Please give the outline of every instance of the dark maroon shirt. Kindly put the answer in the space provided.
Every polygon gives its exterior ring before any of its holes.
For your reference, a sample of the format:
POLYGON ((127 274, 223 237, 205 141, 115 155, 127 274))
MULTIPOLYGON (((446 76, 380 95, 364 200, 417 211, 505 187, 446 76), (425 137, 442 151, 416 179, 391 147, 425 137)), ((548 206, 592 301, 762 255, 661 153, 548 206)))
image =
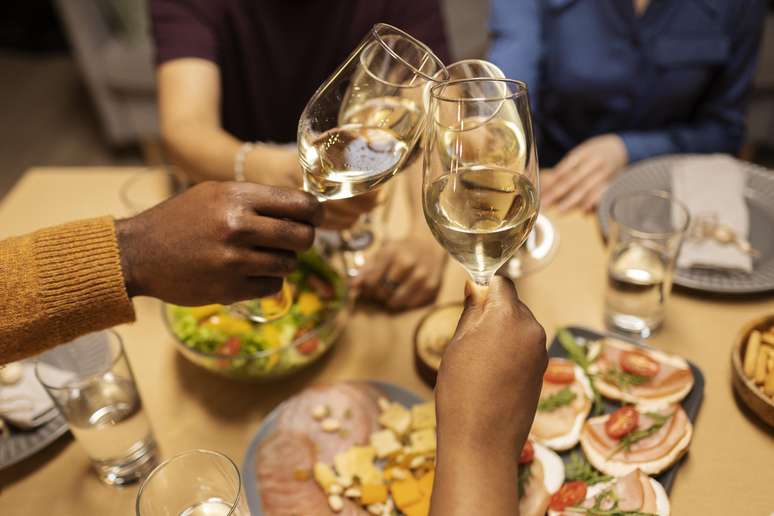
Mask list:
POLYGON ((218 65, 221 78, 221 120, 223 128, 241 140, 285 143, 295 141, 298 119, 306 103, 321 83, 342 63, 375 23, 385 22, 403 29, 428 45, 446 62, 448 53, 439 0, 150 0, 158 64, 178 58, 194 57, 212 61, 218 65))

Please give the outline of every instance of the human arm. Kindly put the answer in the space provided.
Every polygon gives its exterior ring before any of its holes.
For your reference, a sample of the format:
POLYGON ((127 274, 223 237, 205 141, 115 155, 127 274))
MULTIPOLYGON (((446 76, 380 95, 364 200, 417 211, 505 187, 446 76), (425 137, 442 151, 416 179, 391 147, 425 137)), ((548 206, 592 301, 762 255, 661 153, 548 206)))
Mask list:
POLYGON ((310 195, 294 190, 267 187, 245 183, 210 183, 202 184, 130 219, 116 221, 106 217, 71 223, 0 241, 0 363, 17 360, 70 340, 80 335, 132 321, 135 316, 129 296, 147 295, 178 304, 191 305, 222 303, 267 295, 280 289, 281 277, 293 271, 297 262, 293 253, 307 248, 313 243, 315 225, 321 217, 320 204, 310 195))
POLYGON ((738 151, 743 141, 747 101, 755 71, 762 30, 766 11, 765 1, 757 0, 733 4, 729 7, 736 10, 727 23, 731 28, 728 57, 723 65, 719 67, 712 78, 692 120, 686 123, 674 124, 660 130, 620 132, 620 136, 626 146, 630 161, 634 162, 661 154, 678 153, 705 153, 722 152, 734 154, 738 151))
POLYGON ((507 77, 523 81, 527 84, 534 118, 538 114, 536 109, 540 84, 540 63, 542 54, 540 9, 539 0, 492 0, 490 18, 491 45, 488 54, 488 60, 498 66, 507 77))
POLYGON ((544 331, 525 305, 519 301, 511 280, 496 276, 491 282, 488 292, 479 290, 467 283, 465 308, 455 334, 444 355, 435 391, 438 426, 437 460, 430 515, 445 516, 484 514, 491 516, 512 516, 518 513, 517 460, 534 418, 547 360, 544 331))
POLYGON ((440 288, 448 255, 440 245, 436 242, 424 220, 421 195, 422 185, 421 160, 417 160, 405 173, 406 182, 395 186, 405 186, 408 208, 408 224, 409 228, 407 236, 396 240, 388 240, 354 280, 353 286, 360 289, 363 296, 383 304, 393 310, 405 310, 425 305, 434 301, 440 288))

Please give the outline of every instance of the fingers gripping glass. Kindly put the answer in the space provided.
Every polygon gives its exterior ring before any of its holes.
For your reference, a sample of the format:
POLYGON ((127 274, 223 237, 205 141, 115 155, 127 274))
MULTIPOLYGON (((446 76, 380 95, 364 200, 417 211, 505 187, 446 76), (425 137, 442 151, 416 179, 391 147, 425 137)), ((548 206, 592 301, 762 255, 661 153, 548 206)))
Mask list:
MULTIPOLYGON (((423 93, 426 85, 446 79, 447 74, 443 64, 428 47, 399 29, 385 24, 377 24, 349 57, 318 90, 307 104, 300 118, 298 129, 299 161, 303 170, 304 189, 323 201, 346 199, 362 195, 370 195, 418 156, 414 151, 424 123, 423 93)), ((363 229, 362 224, 356 224, 352 230, 341 234, 349 249, 361 248, 370 244, 371 239, 356 229, 363 229)))
POLYGON ((539 210, 538 167, 526 84, 518 81, 498 78, 474 78, 450 81, 431 88, 423 146, 423 208, 427 222, 436 239, 466 269, 477 284, 486 286, 495 272, 522 245, 533 226, 539 210))

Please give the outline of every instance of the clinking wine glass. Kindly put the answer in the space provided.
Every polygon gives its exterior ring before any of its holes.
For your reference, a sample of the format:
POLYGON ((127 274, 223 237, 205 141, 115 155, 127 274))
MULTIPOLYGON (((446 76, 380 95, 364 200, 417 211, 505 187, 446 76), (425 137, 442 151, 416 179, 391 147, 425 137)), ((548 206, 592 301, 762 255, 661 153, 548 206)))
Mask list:
MULTIPOLYGON (((347 59, 322 85, 308 102, 300 118, 298 129, 299 160, 303 171, 304 189, 322 201, 346 199, 362 195, 374 196, 373 202, 378 204, 380 193, 378 189, 419 154, 413 152, 421 133, 425 118, 423 92, 427 83, 437 83, 447 78, 443 64, 426 45, 399 29, 382 23, 375 26, 347 59)), ((286 281, 278 295, 231 305, 236 312, 257 322, 263 322, 284 316, 292 305, 292 293, 286 281)), ((349 250, 361 250, 370 245, 372 235, 362 218, 352 229, 341 234, 349 250)))
POLYGON ((495 272, 519 249, 532 229, 539 210, 539 187, 538 166, 526 85, 520 81, 498 78, 473 78, 451 81, 431 87, 429 109, 423 140, 423 208, 427 222, 435 238, 468 272, 478 285, 487 286, 495 272))
MULTIPOLYGON (((425 118, 423 95, 426 85, 439 83, 448 77, 443 64, 427 46, 401 30, 386 24, 377 24, 348 58, 326 81, 309 101, 300 118, 298 129, 299 161, 303 170, 304 189, 323 201, 346 199, 364 195, 374 197, 374 202, 378 202, 379 188, 419 155, 414 151, 421 134, 425 118)), ((364 216, 354 227, 341 235, 348 250, 356 252, 369 246, 373 240, 364 216)))

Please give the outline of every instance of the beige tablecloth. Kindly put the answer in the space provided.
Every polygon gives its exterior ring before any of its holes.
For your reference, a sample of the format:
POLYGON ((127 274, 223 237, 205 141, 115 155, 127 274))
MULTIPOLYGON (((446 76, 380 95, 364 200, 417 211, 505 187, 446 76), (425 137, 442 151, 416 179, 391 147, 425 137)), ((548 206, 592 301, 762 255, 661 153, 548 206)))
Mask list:
MULTIPOLYGON (((165 457, 193 448, 219 449, 240 463, 250 439, 268 412, 285 398, 316 381, 367 377, 392 382, 429 397, 432 391, 420 381, 413 368, 412 335, 416 324, 426 309, 395 316, 377 311, 357 311, 335 349, 316 368, 280 383, 264 385, 243 384, 216 377, 188 363, 176 351, 160 317, 160 302, 144 298, 135 300, 138 323, 117 329, 125 340, 150 419, 165 457)), ((689 455, 679 473, 671 496, 674 515, 768 515, 774 511, 774 436, 741 411, 733 397, 730 382, 729 350, 739 327, 747 320, 774 311, 774 297, 732 300, 674 294, 665 327, 652 341, 655 346, 688 357, 703 370, 708 384, 689 455)), ((90 471, 88 459, 82 449, 68 437, 30 459, 0 473, 0 515, 125 516, 133 513, 137 487, 120 489, 103 486, 90 471)), ((519 282, 520 293, 552 336, 555 327, 570 324, 601 328, 605 274, 603 246, 594 217, 577 214, 553 218, 563 241, 555 260, 547 268, 519 282)), ((73 219, 111 213, 117 216, 128 215, 119 198, 119 189, 138 169, 77 168, 69 169, 36 169, 28 172, 0 206, 0 238, 73 219)), ((450 263, 439 302, 460 299, 465 275, 459 267, 450 263)))

